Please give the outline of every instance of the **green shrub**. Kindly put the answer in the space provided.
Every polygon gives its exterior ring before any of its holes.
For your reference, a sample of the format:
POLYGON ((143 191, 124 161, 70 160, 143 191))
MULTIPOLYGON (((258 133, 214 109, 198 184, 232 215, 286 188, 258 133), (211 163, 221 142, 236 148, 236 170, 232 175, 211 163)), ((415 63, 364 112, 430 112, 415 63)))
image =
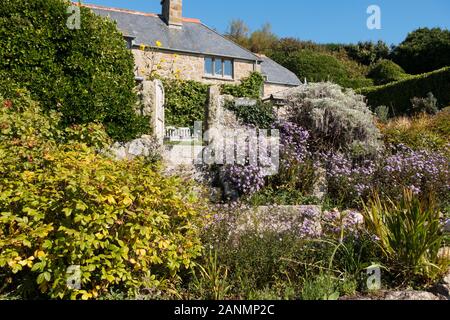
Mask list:
POLYGON ((357 91, 367 97, 369 105, 373 108, 383 105, 390 107, 390 116, 409 115, 412 111, 411 99, 415 97, 425 97, 431 91, 438 101, 439 110, 450 103, 450 66, 430 73, 409 77, 402 80, 381 86, 371 87, 361 89, 357 91))
POLYGON ((401 67, 396 64, 390 60, 381 60, 375 64, 368 73, 368 77, 374 80, 374 85, 383 85, 392 82, 401 80, 408 76, 401 67))
POLYGON ((450 66, 450 31, 448 30, 437 28, 420 28, 408 34, 405 40, 396 47, 394 49, 392 56, 393 60, 409 73, 414 74, 418 74, 431 71, 450 66))
POLYGON ((344 87, 359 88, 373 84, 370 79, 366 79, 360 65, 350 60, 343 60, 338 58, 332 54, 325 52, 318 52, 311 50, 300 50, 287 56, 283 54, 276 53, 271 56, 273 59, 296 74, 301 79, 307 79, 308 82, 315 82, 330 81, 338 84, 344 87))
POLYGON ((386 265, 395 276, 401 276, 402 281, 424 281, 433 280, 447 271, 449 261, 443 261, 439 258, 438 253, 444 242, 444 237, 440 220, 441 214, 430 197, 427 201, 421 201, 409 190, 405 190, 403 197, 397 204, 392 201, 382 201, 379 196, 375 195, 365 208, 365 219, 368 230, 380 239, 380 245, 384 252, 386 265))
POLYGON ((193 127, 195 121, 203 121, 205 117, 205 112, 208 96, 208 86, 194 81, 188 81, 177 79, 163 79, 166 95, 166 101, 165 108, 166 124, 181 127, 193 127))
POLYGON ((66 12, 70 2, 65 0, 39 0, 33 1, 5 0, 0 3, 0 78, 15 82, 30 91, 34 99, 40 102, 45 110, 57 110, 62 112, 65 124, 83 124, 96 121, 104 124, 111 137, 120 140, 128 140, 147 131, 149 126, 149 119, 142 119, 135 115, 134 108, 137 99, 133 89, 135 85, 134 74, 134 62, 131 52, 127 50, 122 35, 117 29, 114 23, 96 15, 87 8, 81 7, 81 29, 71 31, 66 25, 69 16, 66 12))
POLYGON ((267 129, 271 128, 275 120, 275 116, 273 106, 271 103, 265 103, 260 100, 258 100, 255 105, 246 106, 239 106, 232 102, 228 102, 225 106, 227 109, 234 112, 238 119, 242 120, 245 124, 249 125, 253 125, 259 128, 263 129, 267 129))
POLYGON ((241 81, 240 85, 222 85, 222 94, 227 95, 231 95, 235 97, 239 97, 252 98, 256 99, 260 98, 262 90, 264 83, 264 79, 262 75, 258 72, 253 72, 251 75, 241 81))
POLYGON ((60 117, 55 111, 43 116, 38 105, 23 95, 13 100, 0 100, 0 282, 7 284, 2 290, 9 292, 14 290, 23 297, 30 298, 44 297, 51 298, 97 298, 113 289, 132 294, 143 288, 164 288, 167 282, 173 281, 180 270, 191 266, 193 260, 200 255, 202 248, 199 237, 199 208, 196 194, 187 183, 175 178, 163 177, 156 168, 141 161, 115 161, 99 154, 93 148, 78 140, 85 141, 85 132, 95 138, 90 142, 95 146, 102 145, 104 134, 99 127, 71 128, 65 132, 58 130, 60 117), (68 279, 67 270, 72 265, 81 267, 81 290, 70 290, 66 283, 68 279))
POLYGON ((412 115, 420 114, 424 113, 429 114, 436 114, 438 111, 437 103, 437 99, 434 97, 433 93, 429 92, 425 98, 419 97, 415 97, 411 99, 412 109, 412 115))

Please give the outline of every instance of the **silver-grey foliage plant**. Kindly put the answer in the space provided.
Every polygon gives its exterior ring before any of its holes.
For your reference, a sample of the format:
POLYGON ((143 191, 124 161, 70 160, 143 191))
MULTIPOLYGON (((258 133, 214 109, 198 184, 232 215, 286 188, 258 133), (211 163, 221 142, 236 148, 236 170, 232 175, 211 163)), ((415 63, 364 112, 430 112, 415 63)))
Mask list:
POLYGON ((294 122, 310 131, 315 146, 318 151, 327 151, 332 150, 350 153, 355 156, 366 156, 373 155, 382 149, 381 134, 375 124, 374 115, 368 107, 363 96, 356 94, 352 89, 343 89, 338 85, 328 82, 322 83, 312 83, 292 89, 288 96, 287 114, 288 120, 294 122))

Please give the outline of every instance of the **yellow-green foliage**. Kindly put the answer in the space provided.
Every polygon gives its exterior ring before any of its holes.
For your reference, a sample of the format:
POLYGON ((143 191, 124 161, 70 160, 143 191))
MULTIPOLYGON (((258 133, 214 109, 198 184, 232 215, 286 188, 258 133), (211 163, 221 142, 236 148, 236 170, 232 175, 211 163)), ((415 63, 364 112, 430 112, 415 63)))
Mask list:
POLYGON ((38 106, 21 95, 21 99, 4 101, 0 96, 0 281, 0 290, 13 290, 19 288, 19 294, 26 297, 77 298, 87 299, 96 297, 113 288, 132 293, 141 288, 163 287, 165 282, 174 279, 181 269, 190 267, 194 258, 200 255, 202 249, 199 235, 200 205, 196 195, 187 183, 182 183, 176 178, 167 178, 160 175, 154 166, 147 165, 142 161, 115 161, 99 154, 95 149, 80 141, 81 136, 86 137, 86 133, 101 140, 104 132, 94 126, 70 129, 69 133, 57 130, 59 117, 55 112, 48 116, 41 114, 38 106), (81 267, 81 290, 71 290, 67 285, 67 268, 72 265, 81 267))
POLYGON ((381 124, 380 127, 386 143, 391 144, 403 144, 415 150, 425 149, 435 151, 445 151, 450 145, 450 107, 440 111, 440 112, 434 116, 423 114, 419 115, 413 118, 402 117, 391 120, 385 125, 381 124))

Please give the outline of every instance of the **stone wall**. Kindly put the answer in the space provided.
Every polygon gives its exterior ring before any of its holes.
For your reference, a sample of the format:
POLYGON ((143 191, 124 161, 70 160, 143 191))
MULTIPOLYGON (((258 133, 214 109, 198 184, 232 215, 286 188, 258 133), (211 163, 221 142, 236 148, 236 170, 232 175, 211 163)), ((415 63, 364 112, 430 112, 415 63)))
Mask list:
POLYGON ((205 77, 204 66, 204 57, 197 55, 181 54, 175 54, 172 52, 162 51, 144 52, 138 49, 132 49, 135 60, 135 64, 138 69, 137 76, 144 76, 150 74, 151 70, 156 70, 159 75, 163 77, 173 77, 177 74, 181 79, 192 80, 208 84, 237 84, 244 78, 248 77, 252 71, 260 71, 260 67, 251 62, 238 60, 234 60, 234 79, 230 80, 224 79, 218 79, 205 77))
POLYGON ((263 96, 265 97, 273 94, 278 93, 285 90, 295 87, 295 86, 282 85, 276 84, 265 83, 264 85, 264 89, 263 96))

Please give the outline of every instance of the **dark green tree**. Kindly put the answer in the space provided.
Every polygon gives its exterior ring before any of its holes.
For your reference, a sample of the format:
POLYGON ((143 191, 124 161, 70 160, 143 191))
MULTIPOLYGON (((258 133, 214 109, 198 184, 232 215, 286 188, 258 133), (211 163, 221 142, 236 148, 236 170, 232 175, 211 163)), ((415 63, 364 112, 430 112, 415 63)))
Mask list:
POLYGON ((69 28, 67 22, 73 13, 68 9, 72 2, 64 0, 35 0, 31 1, 13 0, 1 0, 0 5, 0 74, 30 91, 33 97, 47 110, 56 109, 62 112, 65 125, 79 124, 97 121, 103 123, 112 137, 119 140, 127 140, 147 130, 148 120, 135 115, 134 110, 137 95, 133 92, 134 84, 134 63, 132 55, 126 48, 122 34, 117 29, 115 23, 95 15, 89 8, 80 7, 80 28, 69 28))
POLYGON ((402 67, 407 73, 416 74, 433 71, 450 65, 450 31, 437 28, 420 28, 410 33, 404 41, 394 49, 392 56, 393 60, 402 67))

